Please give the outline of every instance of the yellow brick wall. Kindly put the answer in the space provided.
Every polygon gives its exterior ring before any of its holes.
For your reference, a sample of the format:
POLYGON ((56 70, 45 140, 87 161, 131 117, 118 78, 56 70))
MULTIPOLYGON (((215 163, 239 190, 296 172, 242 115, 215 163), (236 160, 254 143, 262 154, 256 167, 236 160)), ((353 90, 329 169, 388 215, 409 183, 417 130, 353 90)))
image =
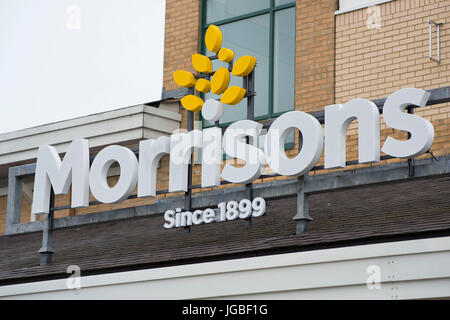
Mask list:
MULTIPOLYGON (((7 200, 7 196, 1 196, 0 199, 0 235, 4 234, 6 225, 6 216, 7 200)), ((31 208, 31 204, 29 200, 24 197, 22 197, 22 207, 21 220, 20 218, 21 223, 28 222, 30 221, 31 208)), ((62 215, 58 215, 58 217, 60 216, 62 215)))
POLYGON ((335 66, 334 62, 335 48, 335 18, 334 13, 337 8, 337 1, 331 0, 301 0, 296 2, 296 48, 295 105, 297 110, 308 112, 320 110, 326 105, 334 103, 334 84, 335 66))
MULTIPOLYGON (((397 0, 378 5, 381 19, 379 28, 369 28, 371 14, 368 9, 362 9, 336 16, 336 74, 335 93, 336 103, 343 103, 357 97, 371 100, 386 97, 401 88, 412 87, 426 90, 450 85, 450 0, 397 0), (429 59, 429 36, 428 19, 442 23, 440 39, 441 60, 439 64, 429 59)), ((435 130, 435 139, 431 149, 436 156, 448 154, 450 149, 449 137, 450 111, 450 103, 431 106, 426 106, 422 110, 416 109, 417 114, 431 121, 435 130)), ((347 139, 348 149, 347 157, 351 160, 357 159, 357 146, 356 125, 352 124, 349 131, 352 136, 347 139)), ((382 131, 381 146, 384 142, 387 134, 405 138, 407 134, 397 132, 388 127, 382 122, 381 127, 382 131)), ((436 55, 436 32, 433 28, 433 54, 436 55)), ((430 157, 425 155, 421 157, 430 157)))

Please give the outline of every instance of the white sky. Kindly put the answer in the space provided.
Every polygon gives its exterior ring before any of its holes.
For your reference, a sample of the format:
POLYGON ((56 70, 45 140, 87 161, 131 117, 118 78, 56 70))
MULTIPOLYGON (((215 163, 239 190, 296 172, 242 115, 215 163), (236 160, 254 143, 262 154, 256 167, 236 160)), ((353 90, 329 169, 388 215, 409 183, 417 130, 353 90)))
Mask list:
POLYGON ((8 132, 43 124, 153 101, 160 99, 162 89, 165 0, 0 0, 0 133, 8 132))

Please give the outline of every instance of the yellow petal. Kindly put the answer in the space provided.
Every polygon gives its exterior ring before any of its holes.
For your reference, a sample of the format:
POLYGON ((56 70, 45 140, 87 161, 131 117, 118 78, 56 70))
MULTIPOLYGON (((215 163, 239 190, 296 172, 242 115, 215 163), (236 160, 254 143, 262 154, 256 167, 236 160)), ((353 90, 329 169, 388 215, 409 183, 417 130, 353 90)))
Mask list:
POLYGON ((221 48, 218 54, 219 61, 220 60, 229 63, 233 61, 234 56, 234 52, 230 49, 226 48, 221 48))
POLYGON ((195 80, 194 76, 189 72, 184 70, 178 70, 173 73, 173 78, 176 83, 180 86, 185 87, 192 87, 194 86, 196 81, 195 80))
POLYGON ((246 93, 246 90, 240 87, 236 86, 232 86, 227 89, 222 96, 220 101, 223 103, 230 105, 235 105, 241 101, 244 97, 246 93))
POLYGON ((196 90, 203 93, 207 93, 210 91, 211 87, 210 81, 209 81, 205 79, 199 79, 196 84, 196 90))
POLYGON ((246 76, 251 73, 256 63, 256 58, 251 56, 244 56, 240 58, 235 62, 235 63, 232 70, 232 74, 236 76, 242 76, 240 77, 246 76))
POLYGON ((205 36, 205 43, 207 48, 211 51, 217 53, 221 47, 223 38, 221 30, 216 26, 214 25, 210 25, 207 30, 205 36))
POLYGON ((223 93, 228 86, 229 84, 230 78, 230 74, 227 68, 221 67, 214 74, 211 80, 211 90, 213 93, 218 95, 223 93))
POLYGON ((201 111, 202 107, 204 103, 202 99, 199 97, 192 95, 187 95, 181 99, 181 103, 184 108, 185 109, 190 111, 197 112, 201 111))
POLYGON ((211 60, 207 57, 203 55, 199 54, 193 54, 192 57, 192 64, 195 70, 202 73, 211 73, 212 71, 212 65, 211 60))

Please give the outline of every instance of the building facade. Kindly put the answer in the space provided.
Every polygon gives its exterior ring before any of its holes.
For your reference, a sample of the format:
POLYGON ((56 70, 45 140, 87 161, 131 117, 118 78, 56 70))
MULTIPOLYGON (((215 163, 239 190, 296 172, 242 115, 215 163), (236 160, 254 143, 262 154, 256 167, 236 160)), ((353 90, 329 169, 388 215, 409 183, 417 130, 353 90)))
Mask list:
MULTIPOLYGON (((0 298, 150 298, 154 299, 209 298, 286 298, 291 299, 326 298, 401 299, 450 297, 450 185, 448 181, 450 157, 450 79, 449 48, 450 0, 381 0, 377 1, 299 0, 236 1, 232 0, 166 0, 164 72, 164 90, 159 101, 0 135, 0 298), (24 173, 35 162, 39 145, 53 145, 62 156, 74 138, 87 138, 92 156, 108 145, 116 144, 137 150, 140 141, 169 135, 175 130, 188 128, 188 114, 179 101, 188 92, 174 82, 173 74, 177 69, 195 73, 190 57, 197 53, 212 56, 202 40, 210 24, 218 26, 223 34, 223 46, 233 50, 237 56, 250 55, 256 57, 254 120, 265 124, 292 110, 307 112, 322 120, 324 107, 360 98, 375 102, 380 112, 386 97, 403 88, 417 88, 431 93, 426 106, 414 109, 414 113, 430 122, 434 129, 434 140, 430 150, 413 159, 392 158, 383 153, 379 162, 367 164, 358 163, 358 121, 353 121, 346 132, 346 168, 325 170, 323 156, 304 178, 274 175, 267 165, 260 179, 253 182, 251 194, 267 199, 267 214, 246 222, 241 220, 164 230, 164 210, 184 206, 186 194, 166 192, 169 188, 169 156, 164 156, 158 165, 156 197, 138 198, 136 189, 130 198, 118 204, 98 203, 91 194, 88 208, 70 208, 71 194, 56 195, 51 262, 40 266, 40 250, 47 216, 31 214, 34 175, 24 173), (72 289, 67 283, 77 283, 72 270, 80 271, 82 288, 72 289), (314 182, 314 187, 306 199, 306 185, 314 182)), ((193 209, 216 205, 221 200, 238 200, 247 195, 243 185, 229 183, 213 188, 194 188, 189 196, 193 209)), ((225 130, 231 123, 247 118, 245 98, 241 103, 226 108, 218 126, 225 130)), ((382 145, 388 136, 401 140, 409 139, 407 132, 387 126, 381 114, 380 139, 382 145)), ((297 131, 292 131, 285 140, 286 156, 293 158, 303 143, 297 131)), ((201 185, 201 152, 193 153, 192 186, 201 185)), ((194 130, 214 126, 195 112, 194 130)), ((120 169, 114 166, 108 173, 108 183, 113 186, 120 177, 120 169)), ((231 79, 231 85, 241 85, 242 79, 231 79)), ((224 156, 223 165, 235 161, 224 156)), ((202 99, 217 98, 208 92, 202 99)), ((221 67, 221 61, 214 60, 213 67, 221 67)))

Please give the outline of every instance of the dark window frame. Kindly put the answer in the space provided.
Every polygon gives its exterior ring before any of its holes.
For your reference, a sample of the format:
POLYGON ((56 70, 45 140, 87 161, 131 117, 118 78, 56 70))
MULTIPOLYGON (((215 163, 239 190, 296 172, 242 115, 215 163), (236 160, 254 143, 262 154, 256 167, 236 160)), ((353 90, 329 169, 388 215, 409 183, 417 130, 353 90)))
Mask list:
MULTIPOLYGON (((286 4, 275 6, 275 0, 269 0, 270 5, 269 8, 248 13, 230 18, 220 20, 207 23, 207 0, 202 0, 201 15, 201 54, 206 54, 206 47, 203 40, 207 29, 210 24, 213 24, 219 27, 226 24, 239 21, 250 18, 256 17, 262 15, 269 14, 269 19, 270 23, 269 30, 269 77, 268 100, 268 114, 256 117, 253 119, 256 121, 264 120, 278 117, 288 111, 279 112, 273 113, 274 87, 274 53, 275 31, 275 12, 285 9, 296 7, 296 0, 286 4)), ((202 127, 207 128, 212 126, 204 123, 200 113, 199 113, 201 124, 202 122, 202 127)), ((232 122, 220 123, 218 127, 228 127, 232 122)), ((295 105, 293 105, 290 111, 295 110, 295 105)), ((294 102, 295 100, 295 85, 294 87, 294 102)), ((203 99, 205 94, 200 94, 203 99)), ((296 63, 294 57, 294 68, 296 63)), ((294 143, 288 143, 289 145, 294 143)))

